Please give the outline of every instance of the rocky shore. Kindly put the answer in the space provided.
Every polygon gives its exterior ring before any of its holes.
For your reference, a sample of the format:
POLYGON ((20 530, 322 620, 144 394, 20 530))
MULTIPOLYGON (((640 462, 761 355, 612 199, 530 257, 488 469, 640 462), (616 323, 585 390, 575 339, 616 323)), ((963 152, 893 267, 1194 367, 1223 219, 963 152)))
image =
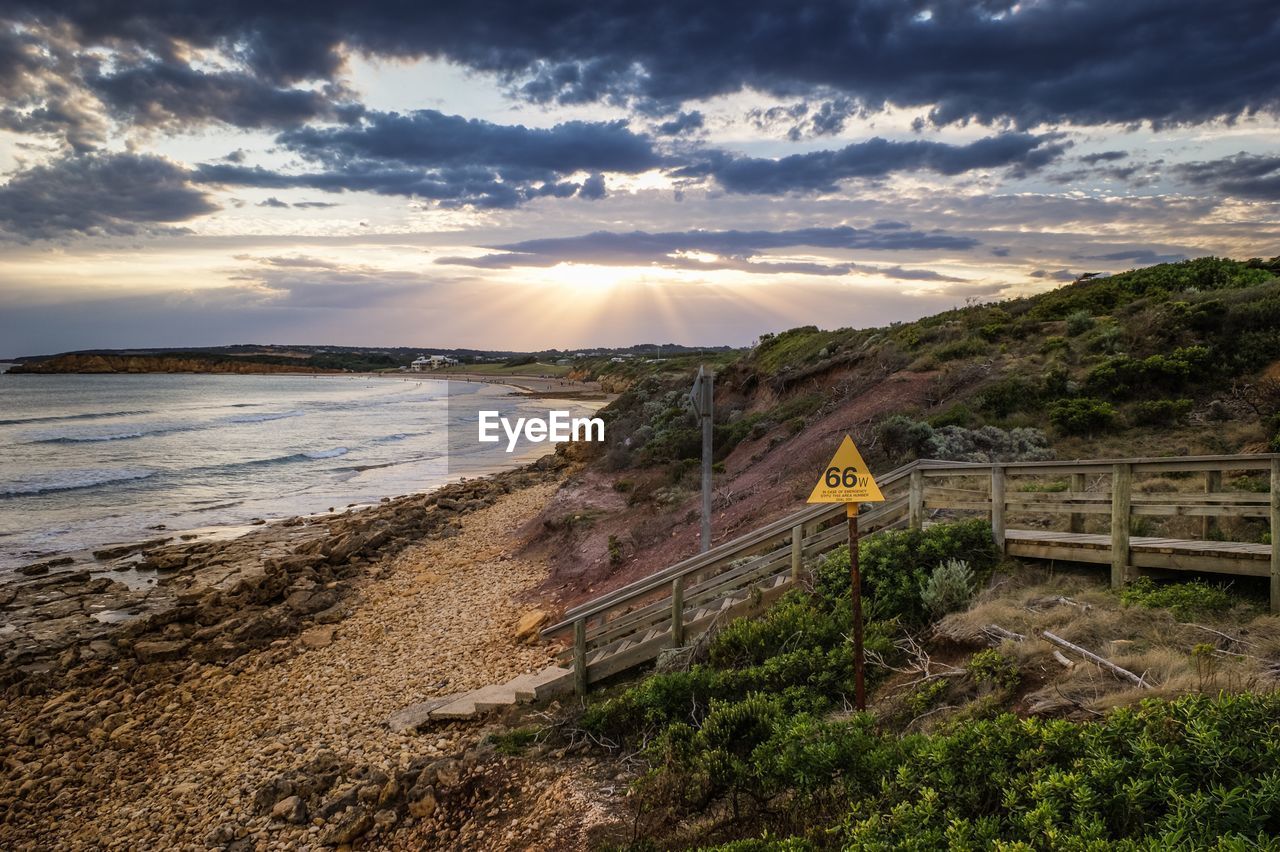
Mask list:
POLYGON ((0 722, 7 734, 0 752, 0 848, 88 848, 293 849, 355 846, 381 848, 549 848, 579 848, 607 819, 591 766, 537 764, 495 753, 481 724, 455 724, 418 732, 390 730, 386 719, 405 705, 499 681, 546 666, 553 650, 517 640, 516 625, 535 605, 526 599, 546 575, 546 565, 517 558, 513 532, 545 506, 560 478, 556 456, 531 467, 339 515, 274 524, 232 541, 154 544, 143 549, 136 575, 155 580, 131 585, 108 576, 49 573, 7 588, 5 646, 0 722), (133 610, 143 613, 120 625, 94 615, 133 610))

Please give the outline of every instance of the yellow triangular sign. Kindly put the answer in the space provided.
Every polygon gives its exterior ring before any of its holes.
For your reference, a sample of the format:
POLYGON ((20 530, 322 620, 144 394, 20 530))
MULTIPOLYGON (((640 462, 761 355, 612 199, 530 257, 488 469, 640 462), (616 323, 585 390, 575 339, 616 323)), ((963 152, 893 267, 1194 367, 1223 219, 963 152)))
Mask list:
POLYGON ((838 450, 830 462, 823 470, 816 485, 808 499, 808 503, 844 503, 883 502, 884 498, 851 437, 846 435, 838 450))

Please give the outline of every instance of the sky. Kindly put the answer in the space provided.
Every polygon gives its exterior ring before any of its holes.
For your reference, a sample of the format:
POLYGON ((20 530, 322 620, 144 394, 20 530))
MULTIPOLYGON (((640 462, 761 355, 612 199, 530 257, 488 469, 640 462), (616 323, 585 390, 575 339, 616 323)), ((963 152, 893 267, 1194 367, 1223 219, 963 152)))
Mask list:
POLYGON ((1273 0, 1032 0, 842 0, 838 2, 478 0, 465 4, 151 0, 9 0, 0 10, 0 358, 81 349, 256 343, 538 349, 662 343, 747 345, 760 334, 802 325, 865 327, 1047 290, 1076 277, 1207 255, 1246 257, 1280 255, 1280 22, 1273 0))

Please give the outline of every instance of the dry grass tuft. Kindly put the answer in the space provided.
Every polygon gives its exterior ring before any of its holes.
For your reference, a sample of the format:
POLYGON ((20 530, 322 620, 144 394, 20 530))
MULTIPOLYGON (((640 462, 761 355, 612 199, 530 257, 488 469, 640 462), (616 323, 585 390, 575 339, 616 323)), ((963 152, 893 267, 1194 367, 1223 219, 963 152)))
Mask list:
POLYGON ((969 610, 948 616, 936 625, 934 638, 969 647, 991 646, 992 640, 985 628, 992 624, 1026 637, 1023 641, 1002 640, 997 649, 1016 664, 1025 682, 1032 685, 1014 708, 1032 714, 1091 716, 1110 708, 1153 697, 1170 698, 1189 693, 1244 692, 1280 686, 1280 619, 1257 613, 1257 607, 1243 603, 1203 621, 1182 623, 1167 610, 1125 605, 1106 585, 1106 576, 1095 570, 1062 572, 1020 566, 1011 573, 997 576, 969 610), (1142 688, 1040 637, 1046 629, 1142 677, 1151 688, 1142 688), (1067 668, 1055 655, 1055 650, 1070 662, 1067 668))

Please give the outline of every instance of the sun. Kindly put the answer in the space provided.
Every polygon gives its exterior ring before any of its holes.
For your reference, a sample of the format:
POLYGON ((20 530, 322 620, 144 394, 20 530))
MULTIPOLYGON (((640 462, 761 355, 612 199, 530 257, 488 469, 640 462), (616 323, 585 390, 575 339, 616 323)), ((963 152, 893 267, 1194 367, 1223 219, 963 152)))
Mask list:
POLYGON ((561 263, 530 276, 539 283, 549 284, 578 292, 596 292, 613 290, 621 286, 640 282, 653 277, 655 270, 642 267, 613 266, 593 264, 561 263))

